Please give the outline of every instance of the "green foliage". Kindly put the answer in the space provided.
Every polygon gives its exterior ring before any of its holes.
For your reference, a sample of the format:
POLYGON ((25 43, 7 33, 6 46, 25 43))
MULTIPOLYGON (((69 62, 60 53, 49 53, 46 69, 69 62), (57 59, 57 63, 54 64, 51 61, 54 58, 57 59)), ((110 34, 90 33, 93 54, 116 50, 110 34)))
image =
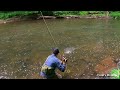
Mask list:
POLYGON ((85 15, 88 15, 88 11, 82 11, 78 13, 82 16, 85 15))
POLYGON ((113 69, 111 72, 112 79, 120 79, 120 70, 118 69, 113 69))
POLYGON ((38 13, 38 11, 10 11, 12 12, 8 11, 10 12, 6 11, 6 12, 1 11, 0 14, 0 19, 5 19, 17 16, 25 16, 30 15, 36 13, 38 13))
MULTIPOLYGON (((106 11, 42 11, 43 15, 50 16, 68 16, 72 15, 87 16, 91 16, 89 15, 94 16, 105 16, 106 15, 106 11)), ((15 17, 20 17, 32 15, 41 15, 41 12, 39 11, 0 11, 0 19, 5 19, 15 17)), ((109 16, 113 17, 114 18, 120 18, 120 11, 109 11, 109 16)))
POLYGON ((56 16, 61 16, 74 15, 79 15, 79 11, 55 11, 52 13, 56 16))
POLYGON ((120 11, 113 11, 115 12, 111 12, 110 15, 111 17, 116 18, 120 18, 120 11))
MULTIPOLYGON (((54 11, 42 11, 42 13, 43 15, 52 16, 54 15, 53 12, 54 11)), ((40 10, 38 13, 42 14, 41 13, 40 10)))
POLYGON ((65 11, 55 11, 52 13, 56 16, 60 16, 66 13, 65 11))

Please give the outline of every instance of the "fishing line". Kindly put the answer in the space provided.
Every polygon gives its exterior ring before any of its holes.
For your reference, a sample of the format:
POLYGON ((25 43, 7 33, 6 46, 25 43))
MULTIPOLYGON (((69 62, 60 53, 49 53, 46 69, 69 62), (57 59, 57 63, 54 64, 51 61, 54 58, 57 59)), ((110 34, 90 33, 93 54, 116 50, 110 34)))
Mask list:
MULTIPOLYGON (((47 30, 49 33, 53 41, 55 46, 57 46, 57 44, 49 28, 47 24, 43 15, 42 11, 40 11, 44 22, 47 28, 47 30)), ((63 36, 67 39, 68 43, 69 48, 70 47, 70 43, 69 40, 67 36, 63 36)), ((63 56, 66 56, 65 51, 64 51, 62 52, 61 52, 63 56)), ((67 56, 71 57, 71 55, 67 55, 67 56)))
POLYGON ((51 32, 50 31, 49 27, 48 26, 42 13, 42 11, 40 11, 44 22, 50 35, 53 41, 55 46, 57 46, 56 42, 51 32))

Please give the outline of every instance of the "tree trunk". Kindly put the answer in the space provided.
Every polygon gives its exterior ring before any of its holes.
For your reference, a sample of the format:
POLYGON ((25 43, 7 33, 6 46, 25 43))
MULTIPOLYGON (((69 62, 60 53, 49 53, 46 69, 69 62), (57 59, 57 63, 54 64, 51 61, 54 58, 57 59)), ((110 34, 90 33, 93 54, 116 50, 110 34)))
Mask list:
POLYGON ((107 19, 109 16, 109 11, 105 11, 105 15, 107 19))

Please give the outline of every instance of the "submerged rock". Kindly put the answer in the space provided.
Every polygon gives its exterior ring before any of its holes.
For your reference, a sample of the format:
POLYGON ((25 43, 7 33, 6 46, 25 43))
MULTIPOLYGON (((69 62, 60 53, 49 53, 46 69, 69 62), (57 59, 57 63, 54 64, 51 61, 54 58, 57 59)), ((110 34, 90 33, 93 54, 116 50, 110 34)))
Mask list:
POLYGON ((99 76, 99 74, 104 76, 105 75, 109 73, 112 69, 117 67, 117 65, 114 61, 112 57, 111 58, 110 56, 106 58, 101 61, 100 62, 100 63, 95 66, 94 70, 99 76))

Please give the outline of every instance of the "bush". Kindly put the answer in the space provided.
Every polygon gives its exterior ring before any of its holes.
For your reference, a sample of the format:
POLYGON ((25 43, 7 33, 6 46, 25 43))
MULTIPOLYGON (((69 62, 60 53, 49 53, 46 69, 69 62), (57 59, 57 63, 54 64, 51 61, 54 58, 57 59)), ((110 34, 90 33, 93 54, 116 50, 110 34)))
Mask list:
POLYGON ((81 16, 89 14, 88 13, 88 11, 80 11, 79 13, 81 16))
POLYGON ((111 17, 116 18, 120 18, 120 12, 118 11, 114 12, 111 12, 110 15, 111 17))
POLYGON ((5 19, 17 16, 25 16, 30 15, 36 13, 38 13, 38 11, 13 11, 9 12, 11 11, 7 12, 8 11, 5 12, 1 11, 0 14, 0 19, 5 19))

